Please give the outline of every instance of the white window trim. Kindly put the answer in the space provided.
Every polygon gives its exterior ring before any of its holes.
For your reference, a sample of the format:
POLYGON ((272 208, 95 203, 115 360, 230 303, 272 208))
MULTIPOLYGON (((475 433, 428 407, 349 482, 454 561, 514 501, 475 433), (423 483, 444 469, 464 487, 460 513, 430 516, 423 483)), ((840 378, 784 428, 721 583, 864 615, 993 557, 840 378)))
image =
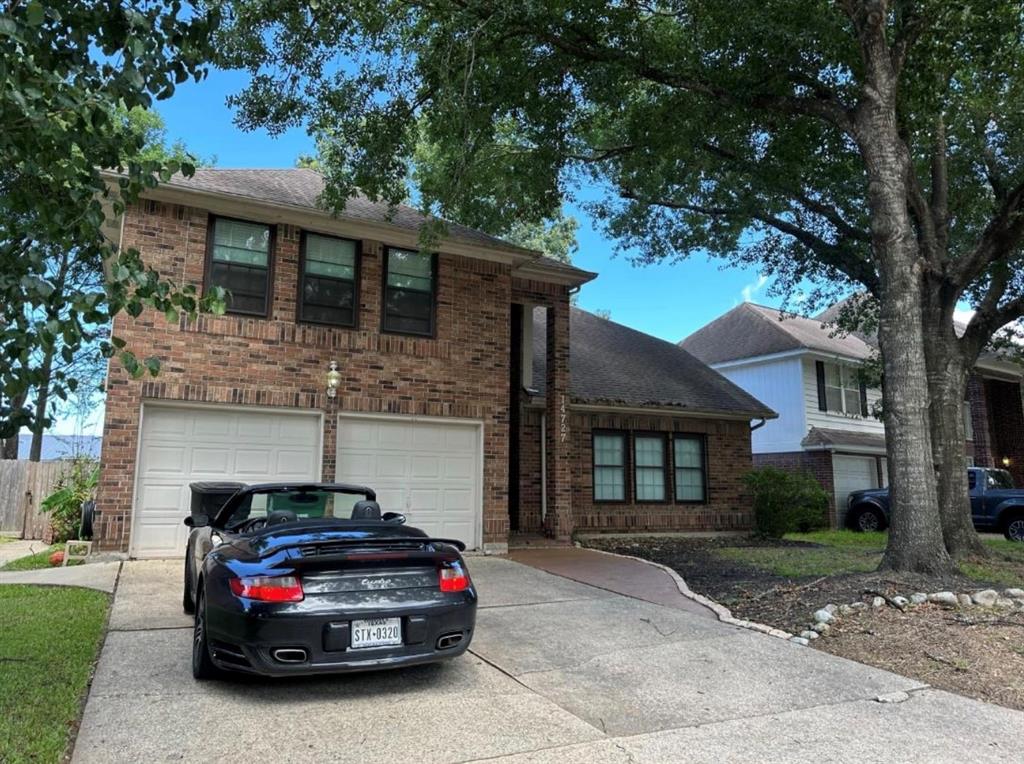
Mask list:
POLYGON ((832 361, 825 361, 825 389, 826 413, 855 417, 863 417, 867 415, 867 411, 861 411, 862 403, 860 389, 860 382, 857 378, 857 368, 851 365, 832 361), (841 409, 835 409, 829 405, 828 396, 828 389, 840 390, 840 397, 841 409), (846 406, 846 394, 851 391, 856 394, 858 411, 847 411, 846 406), (836 367, 839 371, 839 387, 829 384, 829 367, 836 367))

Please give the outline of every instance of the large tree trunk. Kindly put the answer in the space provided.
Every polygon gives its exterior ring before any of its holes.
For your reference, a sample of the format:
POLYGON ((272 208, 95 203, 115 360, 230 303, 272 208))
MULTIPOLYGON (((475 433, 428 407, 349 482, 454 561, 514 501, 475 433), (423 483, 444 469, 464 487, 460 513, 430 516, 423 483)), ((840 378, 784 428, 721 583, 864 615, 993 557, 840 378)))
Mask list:
POLYGON ((969 363, 963 356, 954 330, 951 312, 956 300, 943 294, 942 285, 927 284, 923 296, 923 308, 925 348, 931 406, 930 413, 933 454, 936 472, 938 506, 945 546, 951 557, 958 559, 973 556, 983 556, 988 553, 973 526, 966 474, 966 429, 964 423, 964 409, 969 363))
POLYGON ((50 384, 53 370, 54 350, 46 351, 41 368, 42 375, 38 389, 38 393, 35 404, 35 413, 29 457, 29 461, 37 462, 41 461, 42 443, 46 426, 46 415, 50 390, 50 384))
MULTIPOLYGON (((9 460, 17 460, 19 449, 19 435, 16 431, 14 434, 4 439, 0 448, 0 459, 9 460)), ((25 400, 25 396, 23 395, 10 401, 12 410, 19 410, 24 404, 25 400)))
POLYGON ((879 341, 884 373, 883 397, 891 489, 891 523, 887 547, 880 567, 884 569, 929 574, 945 574, 954 568, 945 548, 938 510, 935 476, 933 469, 928 384, 924 346, 921 293, 924 263, 907 206, 910 166, 909 152, 900 135, 896 115, 897 78, 878 19, 870 19, 862 37, 869 84, 855 116, 855 135, 867 169, 867 199, 872 221, 872 245, 878 265, 880 285, 879 341))

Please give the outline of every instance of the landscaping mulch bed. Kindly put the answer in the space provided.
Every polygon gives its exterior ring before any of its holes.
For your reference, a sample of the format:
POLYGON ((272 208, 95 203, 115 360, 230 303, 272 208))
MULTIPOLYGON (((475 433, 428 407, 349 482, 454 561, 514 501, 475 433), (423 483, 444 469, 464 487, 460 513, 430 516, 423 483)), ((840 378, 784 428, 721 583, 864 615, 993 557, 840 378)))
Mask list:
POLYGON ((825 637, 814 641, 814 647, 830 653, 918 679, 938 688, 1024 711, 1024 611, 1003 612, 974 609, 957 611, 924 604, 908 614, 889 607, 844 618, 825 637))
MULTIPOLYGON (((827 604, 846 604, 860 600, 870 601, 874 593, 888 595, 943 591, 964 592, 985 588, 983 583, 959 574, 941 578, 874 572, 878 550, 866 550, 863 566, 856 549, 836 549, 799 541, 758 539, 753 537, 732 536, 708 538, 660 537, 589 537, 586 546, 646 559, 674 568, 692 589, 729 607, 735 617, 778 627, 795 634, 807 628, 813 612, 827 604), (851 566, 864 568, 867 572, 784 576, 734 559, 749 554, 761 557, 785 556, 787 550, 847 556, 851 566)), ((977 608, 959 610, 924 604, 904 614, 889 606, 844 617, 826 636, 811 643, 817 649, 899 673, 961 694, 1024 710, 1024 612, 1003 613, 977 608)))

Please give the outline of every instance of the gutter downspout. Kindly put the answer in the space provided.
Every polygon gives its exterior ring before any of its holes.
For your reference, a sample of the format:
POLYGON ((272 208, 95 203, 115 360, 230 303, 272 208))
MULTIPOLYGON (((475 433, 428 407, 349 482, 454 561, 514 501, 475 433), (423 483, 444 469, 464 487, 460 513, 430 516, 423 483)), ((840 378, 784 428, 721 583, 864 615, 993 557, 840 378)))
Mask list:
POLYGON ((547 507, 547 494, 546 490, 547 482, 546 459, 546 413, 541 412, 540 439, 541 483, 541 518, 542 524, 546 521, 547 507))
POLYGON ((767 422, 766 418, 762 417, 757 423, 750 425, 750 431, 752 432, 757 430, 764 426, 767 422))

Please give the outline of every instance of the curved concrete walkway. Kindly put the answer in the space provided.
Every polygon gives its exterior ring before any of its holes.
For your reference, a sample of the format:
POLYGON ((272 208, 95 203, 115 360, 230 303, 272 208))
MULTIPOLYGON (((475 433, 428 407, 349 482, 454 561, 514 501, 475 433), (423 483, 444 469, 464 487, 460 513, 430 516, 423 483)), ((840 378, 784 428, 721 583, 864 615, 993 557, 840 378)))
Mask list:
POLYGON ((47 550, 49 546, 40 540, 18 540, 16 541, 8 541, 0 543, 0 567, 8 563, 21 558, 47 550))
POLYGON ((89 588, 110 593, 114 593, 121 564, 120 562, 105 562, 63 567, 56 567, 25 571, 9 572, 0 572, 0 585, 9 584, 31 584, 61 586, 75 586, 89 588))
POLYGON ((509 550, 509 559, 544 571, 611 592, 710 618, 718 618, 717 614, 706 606, 682 595, 674 579, 662 569, 636 559, 583 548, 566 546, 509 550))

